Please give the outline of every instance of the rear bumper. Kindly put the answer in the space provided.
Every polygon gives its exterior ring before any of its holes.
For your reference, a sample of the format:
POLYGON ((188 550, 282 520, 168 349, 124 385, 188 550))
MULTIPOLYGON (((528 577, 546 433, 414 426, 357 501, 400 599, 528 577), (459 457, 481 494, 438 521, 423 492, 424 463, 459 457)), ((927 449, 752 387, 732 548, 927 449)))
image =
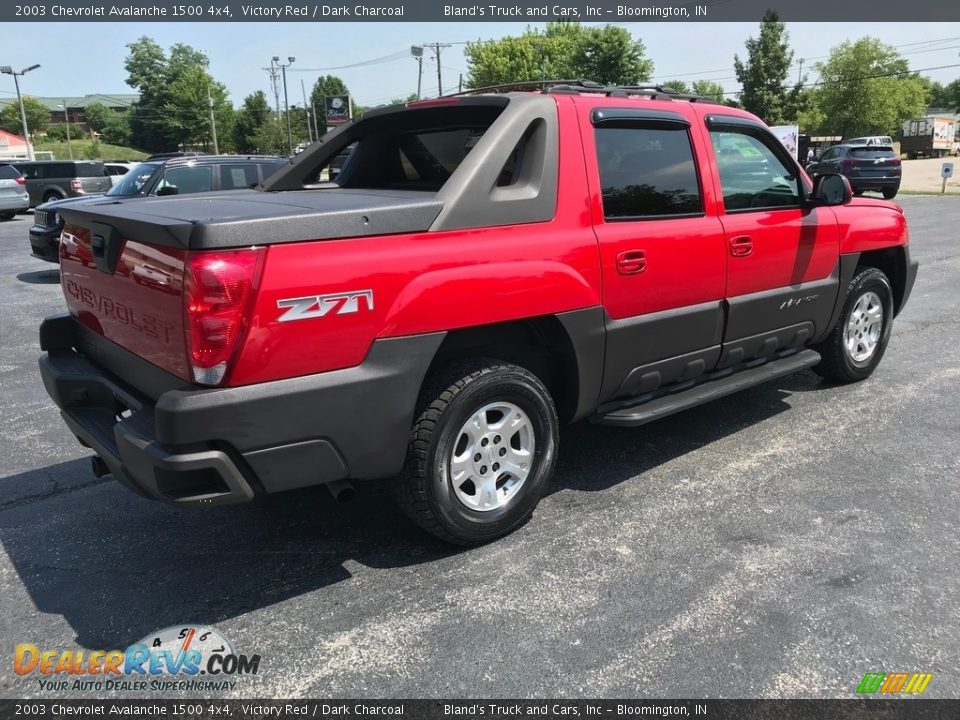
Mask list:
MULTIPOLYGON (((236 388, 211 389, 187 386, 159 393, 155 398, 132 387, 89 356, 77 353, 75 335, 83 331, 66 315, 46 319, 41 328, 41 347, 48 352, 40 358, 40 372, 47 392, 60 409, 65 422, 77 438, 100 456, 116 479, 138 494, 186 507, 243 502, 254 496, 348 479, 372 479, 392 476, 403 464, 418 390, 443 333, 375 341, 365 362, 354 368, 236 388)), ((118 353, 115 345, 104 356, 118 353)))
POLYGON ((855 190, 878 190, 895 188, 899 188, 901 181, 901 176, 894 177, 848 177, 852 187, 855 190))
POLYGON ((27 195, 22 196, 6 197, 0 197, 0 212, 23 212, 29 209, 29 199, 27 195))

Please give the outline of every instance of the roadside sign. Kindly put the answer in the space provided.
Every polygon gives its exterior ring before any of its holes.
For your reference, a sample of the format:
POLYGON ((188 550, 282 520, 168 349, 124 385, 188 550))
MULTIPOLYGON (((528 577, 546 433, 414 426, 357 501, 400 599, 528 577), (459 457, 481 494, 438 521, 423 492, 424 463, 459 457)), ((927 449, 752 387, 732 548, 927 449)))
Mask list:
POLYGON ((327 127, 342 125, 351 119, 350 99, 348 95, 338 95, 324 97, 325 117, 327 127))
POLYGON ((954 164, 949 162, 943 163, 941 171, 941 177, 946 179, 947 178, 951 178, 953 175, 954 164))

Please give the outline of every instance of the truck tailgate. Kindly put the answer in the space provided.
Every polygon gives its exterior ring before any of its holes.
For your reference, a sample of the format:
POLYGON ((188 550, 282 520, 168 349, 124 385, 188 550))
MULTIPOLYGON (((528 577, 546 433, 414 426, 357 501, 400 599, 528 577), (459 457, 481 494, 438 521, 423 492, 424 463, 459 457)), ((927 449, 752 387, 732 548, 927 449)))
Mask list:
MULTIPOLYGON (((185 316, 185 294, 192 267, 214 259, 213 254, 241 253, 244 248, 261 248, 257 255, 266 255, 265 246, 283 243, 427 231, 443 207, 430 192, 323 189, 287 192, 238 191, 100 203, 62 210, 65 222, 61 243, 61 280, 70 312, 87 328, 182 379, 196 379, 195 365, 191 375, 192 331, 197 328, 185 316)), ((243 332, 241 327, 230 327, 228 334, 243 332)))

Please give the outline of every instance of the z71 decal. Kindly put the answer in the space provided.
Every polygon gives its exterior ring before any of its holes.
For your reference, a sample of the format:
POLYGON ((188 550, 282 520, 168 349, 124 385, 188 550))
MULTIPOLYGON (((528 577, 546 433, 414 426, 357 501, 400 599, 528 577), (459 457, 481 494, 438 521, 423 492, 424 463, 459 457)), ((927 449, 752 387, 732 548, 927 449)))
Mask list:
POLYGON ((374 306, 373 294, 372 290, 362 290, 277 300, 277 308, 287 310, 277 319, 281 322, 322 317, 331 313, 339 315, 356 313, 360 311, 360 299, 365 301, 366 310, 373 310, 374 306))

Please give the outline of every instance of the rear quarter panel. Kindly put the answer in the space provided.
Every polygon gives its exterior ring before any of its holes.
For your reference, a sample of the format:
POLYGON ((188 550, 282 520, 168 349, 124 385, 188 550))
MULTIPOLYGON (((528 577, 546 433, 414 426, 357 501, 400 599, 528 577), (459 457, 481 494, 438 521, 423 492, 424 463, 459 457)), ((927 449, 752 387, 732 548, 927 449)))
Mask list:
POLYGON ((598 246, 592 230, 583 154, 572 103, 557 104, 560 115, 560 181, 556 215, 551 221, 518 225, 276 245, 269 247, 252 320, 245 343, 228 381, 234 386, 349 367, 362 363, 374 339, 428 333, 569 311, 602 304, 598 246), (373 307, 361 299, 355 312, 338 315, 338 307, 322 316, 282 322, 279 300, 367 290, 373 291, 373 307))

